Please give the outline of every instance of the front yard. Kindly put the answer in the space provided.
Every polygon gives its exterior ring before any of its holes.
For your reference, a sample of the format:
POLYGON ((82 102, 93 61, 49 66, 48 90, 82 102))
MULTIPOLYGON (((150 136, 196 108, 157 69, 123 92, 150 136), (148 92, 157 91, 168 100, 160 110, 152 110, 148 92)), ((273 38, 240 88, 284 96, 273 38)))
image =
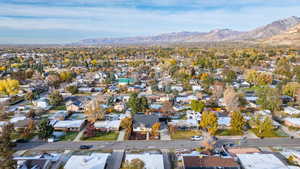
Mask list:
POLYGON ((242 133, 238 133, 229 129, 219 129, 216 134, 218 136, 241 136, 244 134, 242 133))
POLYGON ((84 138, 80 138, 85 141, 112 141, 117 140, 119 133, 117 132, 107 132, 109 133, 103 132, 97 132, 96 135, 97 136, 85 138, 83 137, 84 138))
MULTIPOLYGON (((262 137, 288 137, 288 135, 281 129, 274 129, 272 132, 268 133, 267 133, 262 137)), ((254 134, 259 137, 258 133, 256 132, 259 132, 255 129, 251 129, 254 134)))
POLYGON ((66 134, 60 138, 60 141, 73 141, 76 137, 78 134, 78 132, 66 132, 66 134))
POLYGON ((171 137, 171 139, 191 139, 192 136, 197 136, 201 135, 201 132, 198 130, 179 130, 177 131, 176 131, 172 133, 172 132, 170 133, 171 137))

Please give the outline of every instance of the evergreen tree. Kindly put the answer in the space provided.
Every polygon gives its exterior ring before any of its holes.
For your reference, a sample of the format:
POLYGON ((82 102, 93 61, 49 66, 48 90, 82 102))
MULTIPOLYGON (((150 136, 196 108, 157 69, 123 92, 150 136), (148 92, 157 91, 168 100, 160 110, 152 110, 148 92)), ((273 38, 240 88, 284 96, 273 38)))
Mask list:
POLYGON ((39 123, 38 128, 38 134, 39 138, 44 139, 46 139, 51 137, 54 130, 53 126, 50 124, 50 120, 49 122, 46 118, 45 120, 43 120, 39 123))

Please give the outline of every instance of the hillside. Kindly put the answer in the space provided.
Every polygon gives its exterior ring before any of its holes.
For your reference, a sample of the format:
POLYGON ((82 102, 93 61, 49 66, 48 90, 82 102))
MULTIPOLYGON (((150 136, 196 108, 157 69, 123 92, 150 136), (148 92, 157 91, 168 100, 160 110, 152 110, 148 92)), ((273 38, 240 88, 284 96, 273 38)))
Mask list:
POLYGON ((162 34, 154 36, 135 37, 113 38, 94 38, 82 40, 74 44, 81 45, 102 45, 125 44, 150 44, 169 43, 200 42, 211 42, 230 41, 235 42, 240 41, 249 42, 258 41, 272 37, 282 33, 295 26, 300 24, 300 18, 294 16, 288 18, 276 21, 264 26, 257 28, 253 30, 243 32, 241 31, 237 31, 229 29, 216 29, 209 32, 178 32, 162 34))
POLYGON ((297 25, 291 28, 286 31, 274 36, 263 41, 263 43, 274 45, 294 45, 299 46, 300 44, 300 24, 297 25))

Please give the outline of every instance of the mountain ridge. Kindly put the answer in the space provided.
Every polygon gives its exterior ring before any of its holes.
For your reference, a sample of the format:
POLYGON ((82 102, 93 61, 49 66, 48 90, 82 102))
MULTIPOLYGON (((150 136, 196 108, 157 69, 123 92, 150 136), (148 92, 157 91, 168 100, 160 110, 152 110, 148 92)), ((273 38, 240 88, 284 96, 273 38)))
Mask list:
POLYGON ((191 32, 187 31, 166 33, 153 36, 137 36, 133 37, 113 38, 91 38, 82 40, 74 44, 93 45, 103 45, 126 44, 153 44, 162 43, 195 42, 214 42, 233 41, 231 42, 241 41, 245 42, 249 41, 253 42, 260 41, 267 39, 280 34, 297 25, 300 24, 300 17, 293 16, 291 17, 275 21, 269 24, 257 28, 249 31, 240 31, 224 28, 226 29, 215 29, 208 32, 191 32))

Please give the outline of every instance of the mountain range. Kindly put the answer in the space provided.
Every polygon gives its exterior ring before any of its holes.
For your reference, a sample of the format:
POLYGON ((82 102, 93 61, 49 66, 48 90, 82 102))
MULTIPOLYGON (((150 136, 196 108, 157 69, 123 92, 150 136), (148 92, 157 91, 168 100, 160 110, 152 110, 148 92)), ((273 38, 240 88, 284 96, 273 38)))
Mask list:
POLYGON ((276 21, 264 26, 248 31, 237 31, 229 29, 217 29, 207 32, 178 32, 162 34, 154 36, 129 37, 121 38, 99 38, 85 39, 80 41, 74 44, 85 45, 106 45, 129 44, 149 44, 172 43, 185 43, 189 42, 193 43, 198 42, 235 42, 239 41, 246 42, 255 42, 271 44, 285 44, 289 45, 294 43, 295 40, 300 41, 300 32, 299 34, 300 26, 300 17, 293 16, 288 18, 276 21), (289 36, 295 36, 296 33, 298 38, 289 36))

